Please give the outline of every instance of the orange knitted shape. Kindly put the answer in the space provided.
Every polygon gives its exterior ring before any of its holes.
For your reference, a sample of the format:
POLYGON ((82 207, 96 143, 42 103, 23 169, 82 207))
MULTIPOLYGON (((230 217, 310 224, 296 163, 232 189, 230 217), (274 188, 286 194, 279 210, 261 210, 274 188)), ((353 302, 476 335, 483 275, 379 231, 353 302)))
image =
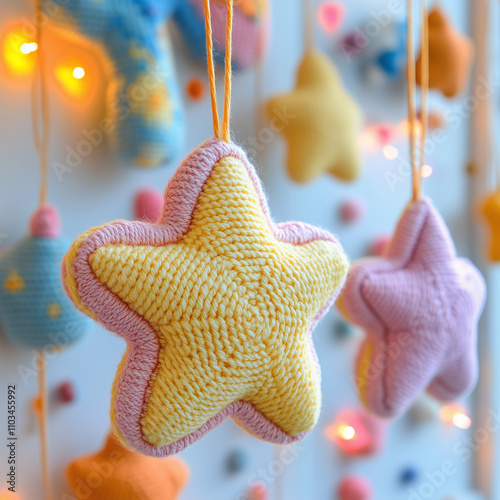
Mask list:
MULTIPOLYGON (((448 98, 454 97, 463 92, 466 88, 470 72, 474 50, 471 40, 457 31, 441 9, 435 8, 428 15, 429 33, 429 87, 440 91, 448 98)), ((420 54, 417 63, 416 74, 417 82, 420 86, 422 82, 421 74, 422 54, 420 54)))
POLYGON ((78 459, 69 465, 67 472, 67 478, 77 500, 174 500, 179 498, 180 492, 187 482, 189 477, 188 467, 177 457, 157 458, 147 457, 123 447, 110 434, 103 449, 97 454, 78 459))
POLYGON ((488 195, 488 196, 483 203, 482 212, 488 226, 490 234, 489 238, 488 257, 494 262, 500 262, 500 191, 496 191, 495 193, 488 195))

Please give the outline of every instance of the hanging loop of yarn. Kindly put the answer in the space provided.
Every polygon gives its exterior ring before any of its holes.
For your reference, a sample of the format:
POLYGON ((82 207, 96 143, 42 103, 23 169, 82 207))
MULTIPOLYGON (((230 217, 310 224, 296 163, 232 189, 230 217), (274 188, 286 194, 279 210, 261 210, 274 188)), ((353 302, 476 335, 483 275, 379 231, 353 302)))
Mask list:
POLYGON ((427 8, 426 1, 422 0, 421 14, 422 18, 421 26, 422 50, 421 69, 422 79, 421 86, 420 143, 417 147, 417 116, 415 103, 416 97, 416 67, 414 49, 413 16, 413 0, 407 0, 407 53, 408 63, 407 67, 408 89, 409 140, 410 146, 410 153, 412 169, 412 177, 413 201, 420 199, 422 195, 422 168, 425 162, 425 148, 428 125, 428 111, 427 109, 429 81, 429 56, 428 23, 427 8))
POLYGON ((223 119, 221 130, 217 104, 217 100, 215 76, 215 67, 213 53, 213 46, 211 16, 210 0, 204 0, 204 9, 207 45, 207 63, 211 101, 213 120, 214 133, 215 137, 224 141, 230 144, 230 125, 231 103, 232 81, 232 34, 233 22, 234 0, 227 0, 226 40, 225 70, 224 101, 223 119))

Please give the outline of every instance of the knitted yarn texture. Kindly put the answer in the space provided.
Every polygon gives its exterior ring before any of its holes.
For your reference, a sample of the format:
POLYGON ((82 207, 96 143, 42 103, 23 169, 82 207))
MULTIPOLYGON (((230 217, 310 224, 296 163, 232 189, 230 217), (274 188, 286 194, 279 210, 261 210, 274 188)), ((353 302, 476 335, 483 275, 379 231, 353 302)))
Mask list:
POLYGON ((340 303, 340 308, 350 320, 366 330, 367 336, 358 354, 356 378, 361 399, 368 409, 383 418, 401 415, 424 390, 440 400, 449 401, 471 390, 476 383, 478 371, 477 352, 477 324, 485 303, 486 291, 484 279, 474 265, 469 260, 457 258, 455 247, 444 222, 428 198, 411 203, 400 220, 386 257, 362 260, 352 266, 340 303))
POLYGON ((118 221, 90 230, 77 239, 68 253, 63 264, 63 280, 67 293, 81 310, 127 341, 128 349, 118 369, 112 396, 111 417, 116 435, 130 447, 148 455, 163 456, 178 452, 231 416, 255 436, 272 442, 287 443, 301 439, 313 428, 318 419, 321 402, 319 369, 311 340, 311 331, 333 303, 343 285, 348 268, 348 262, 337 240, 326 231, 298 222, 272 223, 259 179, 242 150, 217 139, 211 139, 188 156, 167 186, 162 218, 156 223, 118 221))

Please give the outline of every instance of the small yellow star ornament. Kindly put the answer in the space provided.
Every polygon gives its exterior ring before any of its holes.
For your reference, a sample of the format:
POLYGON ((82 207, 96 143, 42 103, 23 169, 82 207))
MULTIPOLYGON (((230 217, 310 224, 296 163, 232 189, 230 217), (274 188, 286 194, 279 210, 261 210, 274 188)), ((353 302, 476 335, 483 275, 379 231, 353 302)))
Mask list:
POLYGON ((361 160, 358 144, 358 132, 362 123, 362 114, 355 100, 349 95, 344 87, 337 69, 327 57, 319 52, 310 50, 306 53, 298 69, 296 88, 291 93, 274 97, 267 103, 267 112, 269 119, 274 121, 285 112, 289 118, 285 123, 276 123, 276 128, 282 131, 288 145, 287 167, 290 176, 295 182, 308 183, 327 172, 343 181, 351 181, 357 178, 361 171, 361 160))

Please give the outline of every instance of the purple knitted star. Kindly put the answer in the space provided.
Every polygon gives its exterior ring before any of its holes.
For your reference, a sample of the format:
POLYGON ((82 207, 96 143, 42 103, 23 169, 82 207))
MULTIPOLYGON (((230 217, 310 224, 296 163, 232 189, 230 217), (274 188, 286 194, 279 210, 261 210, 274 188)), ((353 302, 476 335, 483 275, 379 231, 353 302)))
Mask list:
POLYGON ((424 389, 433 396, 444 401, 452 400, 475 387, 478 372, 476 347, 477 337, 477 324, 484 306, 486 291, 484 279, 471 262, 457 257, 455 247, 444 221, 428 199, 422 199, 409 206, 400 221, 386 257, 362 260, 351 268, 342 298, 341 310, 355 323, 366 330, 367 336, 358 355, 356 380, 362 401, 369 410, 382 417, 392 417, 402 414, 424 389))

